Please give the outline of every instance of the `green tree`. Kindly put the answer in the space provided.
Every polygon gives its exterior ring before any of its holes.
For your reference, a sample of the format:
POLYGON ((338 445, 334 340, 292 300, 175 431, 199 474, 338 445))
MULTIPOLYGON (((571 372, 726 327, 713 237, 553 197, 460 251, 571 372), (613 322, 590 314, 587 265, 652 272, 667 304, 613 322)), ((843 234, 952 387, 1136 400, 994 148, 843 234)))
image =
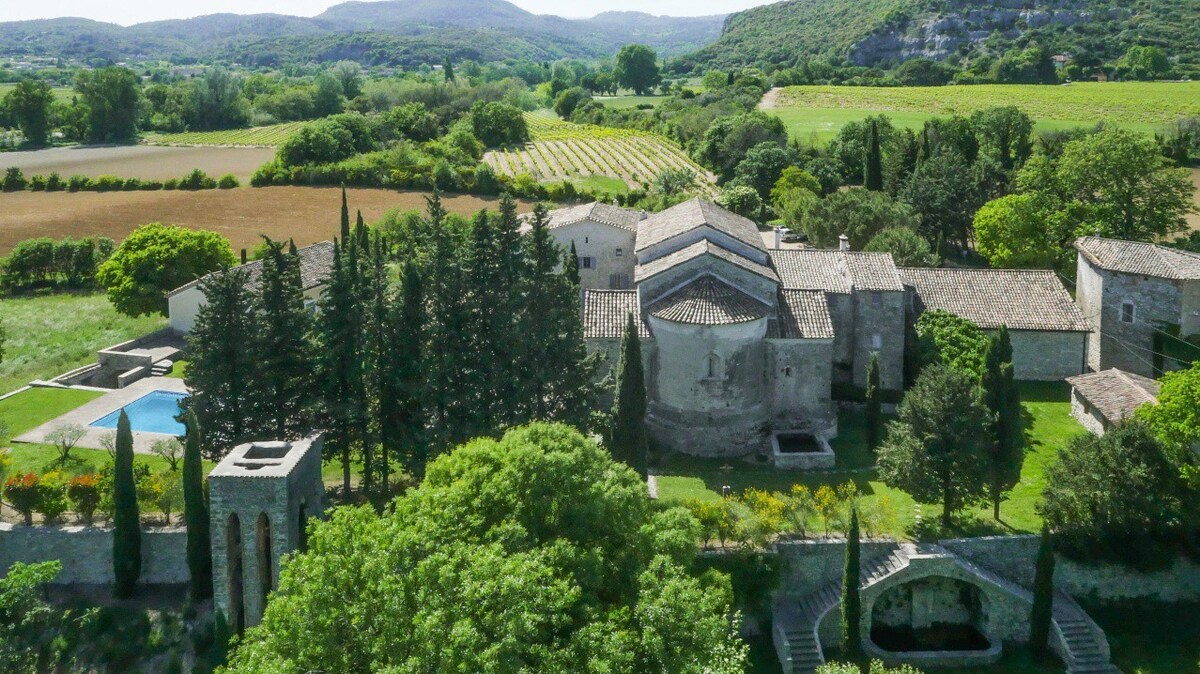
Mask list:
POLYGON ((248 286, 248 274, 242 269, 228 269, 203 279, 199 287, 207 300, 199 309, 194 327, 188 335, 189 364, 185 374, 185 380, 190 393, 187 403, 189 409, 194 410, 205 431, 206 448, 210 458, 220 458, 224 452, 249 438, 253 425, 251 417, 254 409, 252 393, 259 370, 254 351, 247 346, 254 344, 259 335, 259 322, 254 293, 248 286))
POLYGON ((919 358, 921 365, 942 364, 962 372, 977 383, 983 380, 990 340, 975 324, 968 320, 945 311, 925 311, 916 322, 915 329, 918 340, 919 358))
POLYGON ((1136 80, 1151 80, 1162 79, 1169 74, 1171 67, 1170 61, 1164 51, 1156 46, 1135 45, 1130 47, 1118 62, 1118 69, 1123 72, 1126 78, 1136 80))
POLYGON ((955 512, 968 505, 982 500, 987 494, 988 476, 987 431, 992 422, 976 380, 961 372, 939 364, 924 369, 899 406, 897 420, 888 425, 887 441, 880 448, 878 461, 880 476, 887 485, 907 491, 920 503, 940 503, 942 507, 942 527, 949 530, 955 512))
POLYGON ((193 601, 201 601, 212 596, 212 568, 208 505, 203 473, 201 432, 198 419, 194 410, 188 410, 184 418, 187 428, 183 461, 183 482, 184 512, 187 534, 187 559, 190 576, 190 595, 193 601))
POLYGON ((1007 195, 986 203, 976 212, 973 223, 978 251, 995 268, 1065 268, 1075 263, 1069 243, 1072 231, 1063 232, 1059 224, 1061 219, 1058 214, 1059 202, 1053 196, 1042 193, 1024 193, 1007 195))
POLYGON ((1019 481, 1023 458, 1023 427, 1020 397, 1013 370, 1011 341, 1006 326, 1002 326, 990 339, 985 355, 984 372, 981 384, 987 405, 994 418, 991 444, 989 448, 990 470, 990 491, 994 519, 1000 520, 1000 506, 1005 491, 1012 488, 1019 481))
POLYGON ((616 390, 609 443, 614 458, 625 463, 642 475, 646 475, 648 443, 645 422, 647 407, 645 383, 639 332, 635 316, 630 312, 615 372, 616 390))
POLYGON ((0 580, 0 671, 15 673, 53 671, 60 653, 53 643, 60 629, 72 627, 73 621, 64 620, 64 612, 45 601, 45 587, 61 572, 62 564, 58 561, 48 561, 34 564, 14 563, 0 580))
POLYGON ((724 187, 716 198, 716 203, 722 207, 737 214, 749 219, 757 219, 761 214, 763 203, 757 191, 753 187, 742 184, 729 184, 724 187))
POLYGON ((767 142, 783 147, 787 144, 787 132, 781 120, 777 117, 757 111, 719 118, 704 131, 696 155, 703 164, 718 173, 722 180, 729 180, 734 177, 736 168, 746 156, 750 149, 767 142))
POLYGON ((485 146, 491 147, 523 143, 529 139, 529 131, 521 109, 505 103, 478 101, 471 107, 470 116, 473 133, 485 146))
POLYGON ((6 94, 0 106, 9 111, 28 144, 35 146, 45 145, 49 137, 50 125, 50 110, 55 98, 49 84, 40 80, 25 79, 20 82, 6 94))
POLYGON ((889 253, 898 267, 930 267, 937 266, 938 262, 928 242, 908 227, 899 226, 886 228, 874 236, 862 250, 869 252, 889 253))
POLYGON ((362 360, 360 353, 362 345, 362 316, 357 287, 358 265, 357 247, 350 241, 336 243, 332 271, 320 299, 320 318, 317 326, 322 417, 327 430, 325 448, 340 459, 343 471, 343 494, 349 496, 351 488, 351 466, 354 449, 362 439, 358 431, 363 427, 364 403, 362 360))
POLYGON ((861 571, 859 522, 857 508, 852 507, 849 530, 847 536, 842 582, 841 607, 841 625, 843 653, 854 660, 861 655, 861 600, 859 592, 859 584, 861 571))
POLYGON ((421 671, 605 671, 620 674, 647 672, 734 674, 745 671, 745 648, 730 624, 732 591, 726 576, 713 572, 694 577, 690 572, 700 535, 699 524, 684 509, 655 509, 639 477, 575 430, 559 425, 536 424, 507 432, 501 440, 478 439, 430 463, 425 483, 393 502, 395 510, 381 516, 362 508, 339 508, 328 522, 313 523, 309 551, 282 567, 279 586, 259 626, 251 629, 233 656, 230 672, 299 671, 363 672, 415 668, 421 671), (312 621, 328 608, 333 587, 341 614, 359 616, 355 621, 312 621))
POLYGON ((950 150, 937 152, 934 156, 919 164, 900 195, 920 217, 920 225, 916 230, 931 242, 941 237, 948 241, 955 241, 964 246, 968 244, 974 215, 980 204, 976 187, 972 180, 968 163, 959 153, 950 150))
POLYGON ((93 70, 82 70, 77 74, 75 87, 88 111, 88 140, 95 142, 122 142, 134 139, 138 133, 137 122, 141 98, 140 91, 140 78, 131 70, 119 66, 93 70))
POLYGON ((878 191, 883 190, 883 178, 881 149, 878 126, 873 119, 868 125, 868 129, 865 152, 863 173, 864 177, 864 186, 867 190, 878 191))
POLYGON ((283 440, 298 437, 307 431, 314 401, 311 377, 315 361, 310 335, 312 324, 311 314, 306 308, 298 253, 284 251, 284 244, 264 237, 267 250, 261 261, 258 332, 253 343, 248 345, 258 364, 257 373, 252 380, 257 435, 283 440))
POLYGON ((805 230, 812 244, 826 248, 836 248, 841 234, 848 236, 851 249, 860 250, 879 234, 888 229, 900 227, 916 230, 919 226, 919 221, 914 211, 908 204, 894 200, 885 193, 861 189, 852 189, 831 194, 810 208, 805 218, 805 230))
POLYGON ((563 119, 570 119, 576 108, 592 100, 591 95, 583 87, 571 87, 559 93, 554 102, 553 107, 556 114, 563 119))
POLYGON ((109 299, 117 310, 129 316, 137 316, 155 313, 166 315, 168 311, 167 293, 235 261, 229 242, 218 233, 192 230, 177 226, 152 223, 136 228, 97 270, 97 280, 107 291, 109 299))
MULTIPOLYGON (((383 380, 379 394, 381 436, 385 447, 395 452, 403 452, 404 464, 414 476, 424 477, 426 458, 426 441, 424 431, 424 406, 423 329, 425 314, 423 282, 416 264, 410 260, 404 267, 399 301, 394 301, 388 313, 387 335, 388 341, 383 352, 383 380)), ((387 494, 386 475, 384 489, 387 494)))
POLYGON ((1029 157, 1032 151, 1032 139, 1033 121, 1027 114, 1015 106, 1002 106, 979 110, 971 115, 971 125, 978 139, 981 153, 995 158, 1005 171, 1019 169, 1029 157))
POLYGON ((239 128, 250 124, 252 113, 251 106, 243 94, 239 82, 228 71, 221 68, 208 68, 203 76, 192 80, 192 94, 190 98, 191 109, 188 121, 188 129, 205 130, 239 128))
POLYGON ((868 445, 873 450, 878 446, 883 434, 882 391, 880 385, 880 376, 878 352, 872 352, 869 359, 867 369, 865 398, 866 406, 867 429, 868 445))
POLYGON ((639 96, 645 95, 656 87, 662 81, 656 53, 651 47, 639 44, 629 44, 622 47, 618 53, 613 75, 617 83, 621 86, 632 90, 639 96))
POLYGON ((133 596, 142 569, 140 517, 133 466, 134 459, 133 440, 129 418, 123 408, 119 416, 116 434, 113 482, 113 556, 114 594, 119 600, 133 596))
MULTIPOLYGON (((872 660, 869 666, 868 674, 921 674, 922 671, 908 665, 903 665, 893 668, 886 667, 880 660, 872 660)), ((816 674, 862 674, 863 672, 858 665, 846 663, 828 663, 816 668, 816 674)))
POLYGON ((449 83, 456 83, 456 77, 454 67, 451 59, 449 55, 445 55, 443 62, 444 80, 449 83))
POLYGON ((315 91, 313 95, 313 112, 316 117, 325 117, 343 112, 345 109, 346 101, 343 84, 331 75, 326 73, 318 76, 315 81, 315 91))
POLYGON ((1195 448, 1200 442, 1200 361, 1195 361, 1188 369, 1165 373, 1161 378, 1157 405, 1143 405, 1136 413, 1137 418, 1146 423, 1163 445, 1177 449, 1195 448))
POLYGON ((1030 632, 1029 643, 1033 652, 1040 655, 1046 652, 1051 628, 1054 593, 1053 577, 1055 568, 1055 557, 1049 528, 1043 524, 1036 561, 1033 591, 1033 601, 1030 616, 1030 632))
POLYGON ((735 169, 734 178, 738 183, 753 187, 764 201, 770 197, 783 172, 794 164, 796 158, 790 149, 769 141, 752 147, 735 169))

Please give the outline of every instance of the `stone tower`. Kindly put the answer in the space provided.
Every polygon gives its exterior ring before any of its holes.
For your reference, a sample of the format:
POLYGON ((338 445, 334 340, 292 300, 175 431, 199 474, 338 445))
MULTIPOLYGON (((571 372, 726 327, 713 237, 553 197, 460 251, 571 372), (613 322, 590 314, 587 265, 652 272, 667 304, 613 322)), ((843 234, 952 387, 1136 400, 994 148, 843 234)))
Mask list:
POLYGON ((209 475, 210 515, 215 607, 227 617, 231 630, 237 633, 260 622, 268 594, 277 586, 280 558, 289 552, 306 548, 305 532, 308 517, 322 517, 325 509, 325 496, 321 473, 321 453, 324 436, 318 435, 294 442, 257 442, 240 445, 232 450, 209 475))

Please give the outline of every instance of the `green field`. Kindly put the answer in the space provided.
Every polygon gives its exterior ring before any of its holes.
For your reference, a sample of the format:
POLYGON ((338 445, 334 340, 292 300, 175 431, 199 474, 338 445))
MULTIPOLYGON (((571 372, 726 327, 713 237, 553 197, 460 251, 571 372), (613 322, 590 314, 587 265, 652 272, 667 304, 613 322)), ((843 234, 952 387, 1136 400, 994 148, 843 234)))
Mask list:
POLYGON ((820 86, 798 86, 785 88, 780 94, 777 104, 768 111, 782 118, 792 136, 806 142, 823 143, 832 138, 844 124, 877 113, 887 114, 897 126, 918 129, 930 117, 957 114, 969 115, 973 111, 993 106, 1016 105, 1036 120, 1038 130, 1051 130, 1093 125, 1102 121, 1148 134, 1181 117, 1200 116, 1200 82, 1134 82, 1104 83, 1086 82, 1062 86, 1038 85, 965 85, 938 87, 903 87, 899 88, 820 86))
POLYGON ((668 96, 656 95, 639 96, 633 95, 620 95, 618 96, 598 96, 593 99, 609 107, 616 109, 628 109, 635 108, 639 105, 649 105, 654 106, 671 97, 668 96))
MULTIPOLYGON (((1072 436, 1085 432, 1070 413, 1068 391, 1065 384, 1023 383, 1021 388, 1027 446, 1020 481, 1002 505, 1000 522, 993 521, 989 505, 964 510, 955 523, 953 531, 940 531, 941 505, 917 504, 906 492, 884 485, 869 467, 873 459, 866 447, 861 415, 846 413, 839 417, 839 437, 831 443, 838 458, 837 471, 817 473, 780 471, 768 464, 748 463, 736 460, 708 459, 670 455, 657 470, 660 500, 676 502, 692 499, 714 501, 720 499, 721 485, 729 485, 735 493, 751 487, 771 491, 788 491, 793 484, 803 484, 814 490, 824 484, 836 486, 853 480, 862 496, 862 508, 885 511, 880 533, 903 539, 933 539, 951 536, 997 535, 1009 533, 1035 533, 1041 530, 1041 519, 1035 509, 1045 485, 1045 471, 1072 436)), ((814 531, 818 523, 815 518, 809 525, 814 531)))
MULTIPOLYGON (((75 90, 70 87, 53 87, 52 92, 57 100, 62 101, 70 101, 76 94, 75 90)), ((0 98, 2 98, 12 89, 16 87, 16 83, 0 83, 0 98)))
POLYGON ((254 128, 218 131, 173 133, 169 134, 159 133, 146 134, 144 142, 151 145, 182 145, 186 146, 205 145, 254 147, 272 147, 277 146, 309 122, 301 121, 254 128))
POLYGON ((157 315, 137 318, 131 318, 117 313, 104 294, 58 294, 0 299, 0 322, 6 334, 3 357, 0 367, 0 392, 8 392, 26 384, 33 379, 47 379, 95 361, 97 350, 152 332, 166 326, 165 318, 157 315))

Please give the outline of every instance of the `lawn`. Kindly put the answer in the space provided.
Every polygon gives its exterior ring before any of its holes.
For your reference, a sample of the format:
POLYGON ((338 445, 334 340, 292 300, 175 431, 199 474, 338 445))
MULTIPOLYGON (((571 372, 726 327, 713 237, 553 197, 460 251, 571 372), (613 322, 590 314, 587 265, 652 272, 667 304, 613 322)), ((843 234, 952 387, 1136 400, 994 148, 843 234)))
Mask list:
POLYGON ((1163 604, 1146 602, 1125 602, 1099 606, 1088 606, 1087 611, 1105 631, 1111 647, 1113 663, 1127 674, 1195 674, 1200 671, 1200 603, 1163 604))
POLYGON ((594 192, 599 192, 613 194, 624 194, 629 192, 629 187, 626 181, 620 179, 602 175, 592 175, 576 179, 574 182, 577 188, 594 192))
POLYGON ((670 97, 658 95, 639 96, 635 95, 621 95, 619 96, 598 96, 593 99, 609 107, 616 109, 628 109, 635 108, 640 105, 647 105, 654 106, 670 97))
POLYGON ((972 85, 892 88, 823 86, 798 86, 785 88, 771 112, 782 118, 792 136, 803 141, 822 143, 833 137, 844 124, 874 113, 886 113, 899 127, 918 128, 929 118, 940 115, 965 114, 991 106, 1016 105, 1036 120, 1038 130, 1050 130, 1093 125, 1102 121, 1148 134, 1181 117, 1200 115, 1200 83, 1137 82, 1105 83, 1084 82, 1067 86, 1031 85, 972 85))
POLYGON ((0 392, 12 391, 35 379, 48 379, 95 361, 97 350, 147 334, 165 326, 167 321, 161 316, 131 318, 118 313, 103 294, 46 294, 0 299, 0 322, 7 336, 0 368, 0 392))
MULTIPOLYGON (((822 485, 837 486, 852 480, 862 495, 861 508, 878 514, 880 532, 901 539, 933 539, 951 536, 967 536, 1015 533, 1035 533, 1041 529, 1041 519, 1035 510, 1045 484, 1045 470, 1072 436, 1085 432, 1071 415, 1067 386, 1062 383, 1026 383, 1021 385, 1027 443, 1027 450, 1020 481, 1002 505, 1000 523, 992 519, 990 506, 984 505, 962 511, 951 530, 943 531, 939 522, 941 507, 936 504, 918 504, 906 493, 881 483, 872 468, 873 458, 866 446, 864 422, 856 412, 843 412, 839 418, 839 437, 831 443, 837 456, 837 470, 828 472, 777 471, 773 466, 755 461, 698 458, 677 454, 662 457, 657 468, 659 495, 664 501, 677 502, 693 499, 704 501, 719 501, 722 486, 727 485, 736 493, 751 487, 771 491, 788 491, 793 484, 803 484, 814 490, 822 485)), ((819 522, 815 520, 809 526, 815 530, 819 522)))
POLYGON ((6 429, 8 438, 19 436, 59 416, 103 395, 96 391, 37 387, 27 390, 0 401, 0 420, 6 429))

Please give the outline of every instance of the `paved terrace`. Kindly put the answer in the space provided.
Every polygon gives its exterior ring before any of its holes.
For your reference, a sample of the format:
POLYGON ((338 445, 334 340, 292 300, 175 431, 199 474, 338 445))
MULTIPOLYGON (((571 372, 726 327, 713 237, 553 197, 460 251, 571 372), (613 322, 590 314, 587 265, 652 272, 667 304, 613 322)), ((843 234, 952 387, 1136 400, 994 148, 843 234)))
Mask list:
MULTIPOLYGON (((14 439, 15 442, 49 444, 45 437, 53 430, 66 424, 77 424, 85 428, 87 433, 76 446, 93 449, 104 449, 102 439, 115 432, 114 429, 91 427, 91 423, 131 403, 153 391, 168 391, 180 393, 187 393, 183 379, 167 377, 148 377, 132 383, 123 389, 117 389, 58 417, 14 439)), ((134 453, 149 454, 155 441, 177 437, 169 434, 133 431, 134 453)))

